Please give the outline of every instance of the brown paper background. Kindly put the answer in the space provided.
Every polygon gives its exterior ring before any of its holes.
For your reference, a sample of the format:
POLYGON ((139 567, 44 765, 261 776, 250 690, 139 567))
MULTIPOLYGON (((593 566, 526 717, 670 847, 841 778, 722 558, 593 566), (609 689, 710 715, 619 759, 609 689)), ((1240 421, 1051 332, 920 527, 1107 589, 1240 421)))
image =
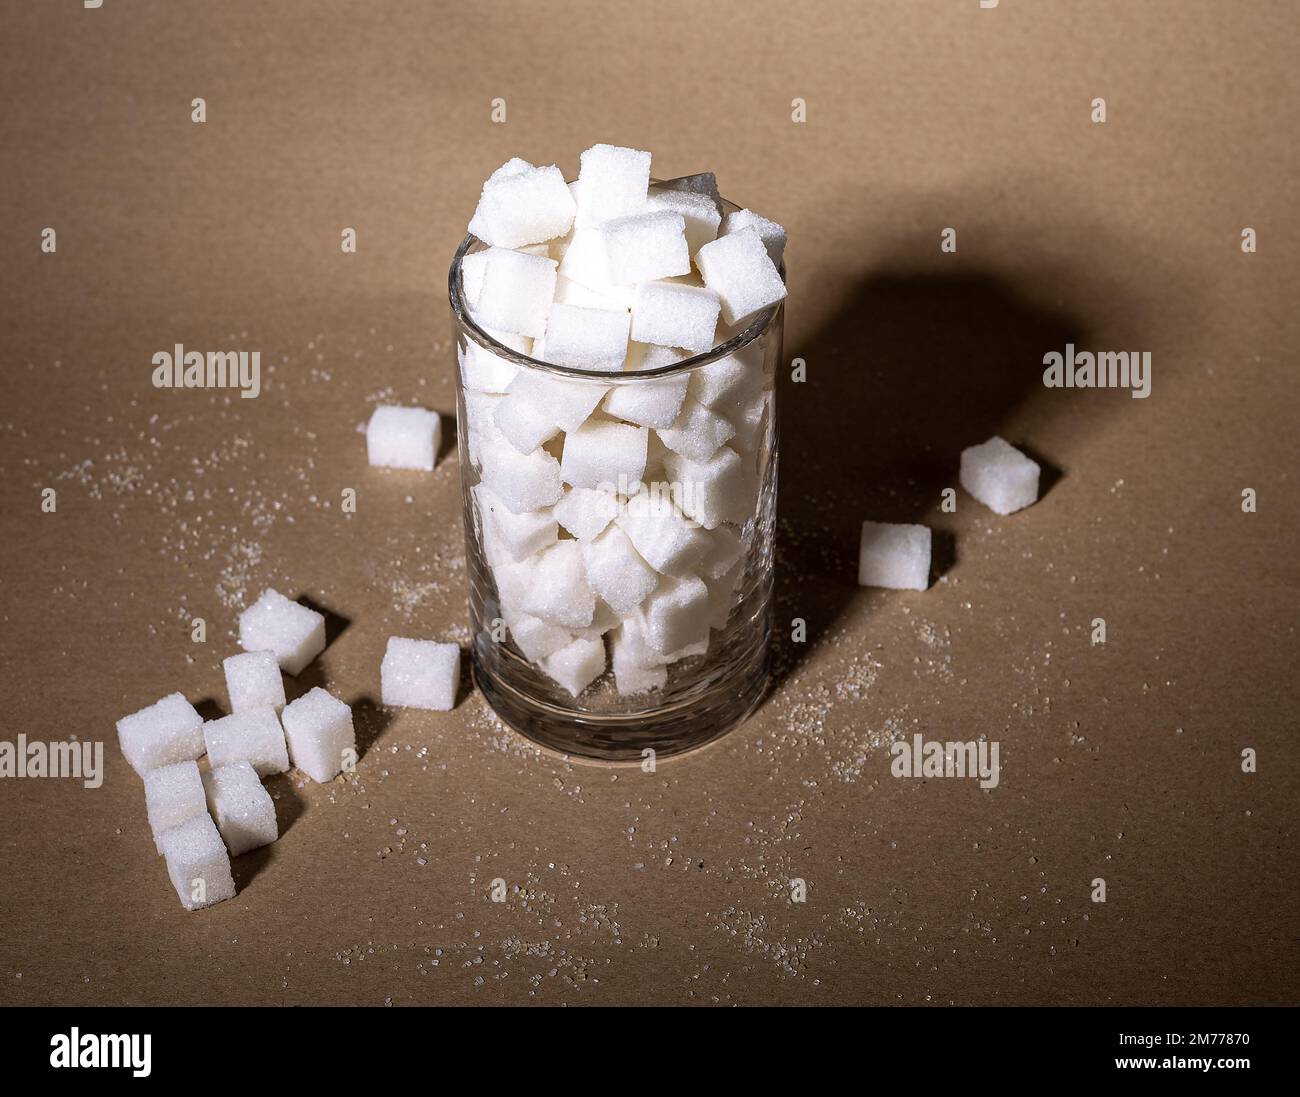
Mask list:
POLYGON ((0 1001, 8 1003, 1295 1003, 1296 997, 1297 334, 1297 23, 1292 5, 1261 0, 1039 0, 701 4, 256 2, 6 4, 0 41, 0 279, 3 734, 105 740, 104 787, 52 780, 0 781, 0 1001), (578 152, 598 140, 651 148, 660 177, 714 169, 725 194, 782 222, 790 231, 786 356, 808 360, 809 382, 783 385, 778 682, 758 716, 716 745, 645 775, 543 757, 496 722, 471 690, 451 715, 378 709, 378 663, 389 634, 467 639, 457 456, 427 476, 369 470, 359 428, 378 401, 454 410, 444 273, 487 173, 512 154, 576 172, 578 152), (113 721, 173 690, 225 704, 220 658, 233 651, 236 613, 267 584, 313 599, 349 622, 305 677, 355 702, 364 755, 354 780, 319 787, 292 775, 272 782, 284 834, 271 848, 236 860, 239 896, 200 914, 181 911, 150 840, 139 781, 117 752, 113 721), (997 430, 1061 474, 1034 508, 1000 519, 961 493, 955 515, 937 509, 962 449, 997 430), (925 521, 937 530, 944 576, 923 595, 856 588, 857 527, 863 518, 925 521), (150 388, 151 354, 174 345, 262 351, 263 396, 150 388), (1070 340, 1084 348, 1152 351, 1153 396, 1043 389, 1041 356, 1070 340), (888 742, 914 734, 1001 742, 1002 784, 890 778, 888 742), (190 615, 209 621, 208 643, 190 643, 190 615), (41 488, 58 489, 57 513, 39 513, 41 488), (358 489, 358 513, 339 513, 342 488, 358 489), (1088 643, 1092 618, 1107 619, 1108 643, 1088 643), (809 643, 788 642, 793 617, 808 621, 809 643), (946 226, 958 229, 958 254, 938 252, 946 226), (339 252, 345 226, 358 229, 358 254, 339 252), (1108 122, 1089 122, 1092 97, 1106 97, 1108 122), (1240 252, 1244 226, 1258 230, 1258 254, 1240 252), (1245 746, 1258 750, 1258 774, 1239 771, 1245 746), (1241 513, 1242 488, 1257 489, 1258 514, 1241 513), (57 229, 57 254, 40 253, 43 227, 57 229), (793 877, 807 881, 807 903, 787 900, 793 877), (207 99, 207 123, 189 121, 193 97, 207 99), (507 124, 490 122, 492 98, 507 100, 507 124), (1107 879, 1108 902, 1088 901, 1096 876, 1107 879), (793 97, 807 99, 807 123, 791 123, 793 97))

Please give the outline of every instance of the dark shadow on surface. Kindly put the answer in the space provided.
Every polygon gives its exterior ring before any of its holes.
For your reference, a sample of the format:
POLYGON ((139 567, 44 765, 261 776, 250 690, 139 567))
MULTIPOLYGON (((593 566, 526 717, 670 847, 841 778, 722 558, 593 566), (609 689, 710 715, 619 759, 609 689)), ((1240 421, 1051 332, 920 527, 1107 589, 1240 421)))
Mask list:
POLYGON ((206 722, 224 717, 227 713, 216 699, 208 697, 195 703, 194 707, 202 719, 206 722))
POLYGON ((392 720, 394 714, 389 710, 385 709, 369 696, 363 696, 352 702, 353 723, 357 746, 358 762, 365 757, 370 748, 374 745, 392 720))

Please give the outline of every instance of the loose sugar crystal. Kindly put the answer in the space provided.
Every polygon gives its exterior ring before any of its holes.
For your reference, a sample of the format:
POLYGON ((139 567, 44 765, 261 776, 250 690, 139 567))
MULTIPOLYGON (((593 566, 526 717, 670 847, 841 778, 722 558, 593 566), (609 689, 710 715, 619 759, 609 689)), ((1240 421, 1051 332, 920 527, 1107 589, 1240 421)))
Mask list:
POLYGON ((704 245, 695 256, 695 262, 707 287, 715 291, 721 299, 721 315, 726 324, 735 325, 786 298, 786 288, 761 238, 753 227, 745 227, 704 245))
POLYGON ((318 783, 328 782, 356 760, 356 745, 351 708, 319 687, 315 687, 285 707, 283 715, 283 726, 293 764, 318 783))
POLYGON ((582 554, 587 580, 591 588, 620 617, 628 615, 658 586, 659 578, 637 553, 627 536, 617 525, 612 525, 593 541, 582 545, 582 554))
POLYGON ((596 597, 588 583, 579 543, 570 539, 558 542, 538 555, 529 586, 522 596, 520 607, 523 612, 552 624, 574 629, 590 627, 593 619, 596 597))
POLYGON ((162 833, 206 811, 202 782, 197 762, 189 760, 146 771, 143 775, 147 814, 158 852, 163 853, 162 833))
POLYGON ((211 817, 205 812, 163 832, 160 840, 170 879, 183 906, 188 910, 200 909, 233 897, 235 890, 227 849, 211 817))
POLYGON ((665 458, 665 470, 673 486, 673 498, 682 513, 710 531, 725 521, 743 525, 755 512, 758 482, 755 472, 735 451, 723 446, 706 462, 696 462, 675 453, 665 458))
POLYGON ((513 446, 503 440, 499 442, 485 444, 481 451, 483 481, 497 498, 512 512, 518 514, 551 506, 560 498, 563 490, 559 462, 544 449, 538 449, 527 455, 519 453, 513 446))
POLYGON ((117 721, 116 726, 122 753, 130 765, 140 774, 162 766, 199 758, 204 752, 202 718, 181 693, 177 692, 163 698, 152 705, 117 721))
POLYGON ((701 246, 717 238, 721 221, 718 205, 710 195, 657 185, 650 188, 645 207, 647 212, 669 211, 681 215, 685 223, 685 232, 689 255, 694 256, 701 246))
POLYGON ((625 310, 593 308, 559 303, 552 305, 546 336, 546 361, 580 369, 611 371, 621 370, 627 351, 630 316, 625 310))
POLYGON ((534 663, 568 645, 574 638, 568 630, 521 612, 502 612, 510 635, 526 659, 534 663))
POLYGON ((296 676, 325 648, 325 620, 322 614, 289 599, 272 588, 267 588, 252 606, 239 616, 239 642, 244 651, 273 651, 282 670, 296 676))
POLYGON ((217 767, 203 774, 202 784, 209 811, 231 856, 236 856, 276 841, 279 835, 274 803, 250 763, 241 761, 217 767))
POLYGON ((262 650, 233 655, 223 660, 223 668, 232 713, 238 713, 269 706, 277 712, 284 707, 286 700, 283 680, 274 651, 262 650))
POLYGON ((729 421, 710 409, 692 399, 688 394, 672 427, 658 429, 656 433, 665 446, 672 451, 697 462, 707 462, 735 433, 735 429, 729 421))
POLYGON ((603 673, 606 667, 605 645, 601 639, 577 638, 570 644, 540 661, 541 669, 575 698, 603 673))
POLYGON ((509 396, 518 396, 534 406, 540 416, 554 422, 565 432, 577 430, 590 415, 608 392, 608 385, 553 376, 536 369, 524 369, 510 386, 509 396))
POLYGON ((565 436, 561 466, 561 479, 574 487, 598 488, 626 492, 634 484, 639 482, 645 470, 648 432, 645 428, 608 421, 592 419, 565 436))
POLYGON ((710 546, 709 535, 685 519, 672 503, 668 491, 649 490, 629 499, 623 513, 618 516, 617 523, 628 536, 639 555, 657 571, 667 575, 682 575, 694 568, 708 553, 710 546))
POLYGON ((523 454, 529 454, 559 433, 561 429, 541 407, 519 394, 507 396, 495 409, 494 418, 495 427, 516 450, 523 454))
POLYGON ((644 151, 598 143, 581 154, 579 175, 577 180, 578 198, 582 218, 586 224, 597 225, 612 219, 637 213, 643 208, 648 193, 651 162, 651 153, 644 151))
POLYGON ((661 657, 646 646, 639 622, 634 616, 624 621, 613 635, 612 660, 616 688, 620 696, 633 696, 664 688, 667 680, 667 670, 661 657))
POLYGON ((552 510, 553 517, 567 531, 580 541, 591 541, 601 534, 616 516, 619 510, 618 498, 614 492, 593 488, 574 487, 568 490, 552 510))
POLYGON ((960 484, 975 498, 1000 515, 1006 515, 1027 507, 1037 500, 1041 466, 998 436, 994 436, 984 443, 963 450, 960 463, 960 484))
POLYGON ((618 218, 604 223, 598 229, 603 239, 610 280, 616 285, 629 285, 688 273, 692 266, 686 242, 684 220, 681 215, 670 211, 659 211, 618 218))
POLYGON ((774 265, 781 264, 787 239, 786 231, 782 226, 747 209, 728 213, 722 220, 720 229, 717 235, 725 236, 746 228, 753 228, 761 239, 774 265))
POLYGON ((639 608, 639 621, 647 643, 659 653, 673 653, 702 642, 707 643, 710 613, 707 587, 698 577, 689 575, 677 580, 666 578, 662 580, 657 590, 646 598, 639 608))
POLYGON ((505 249, 518 248, 543 242, 566 234, 572 226, 576 213, 576 205, 559 168, 553 165, 535 168, 525 165, 505 174, 495 173, 484 186, 479 203, 469 227, 470 231, 486 243, 505 249))
POLYGON ((259 776, 264 777, 288 771, 289 763, 284 733, 274 708, 264 707, 240 712, 207 722, 204 726, 204 735, 209 761, 212 766, 221 766, 240 761, 249 761, 259 776))
POLYGON ((371 466, 429 471, 434 468, 437 452, 441 443, 440 417, 437 413, 423 408, 383 405, 376 407, 367 425, 366 434, 368 461, 371 466))
POLYGON ((712 349, 720 307, 719 296, 710 289, 665 282, 647 282, 638 285, 632 311, 631 336, 633 340, 643 343, 682 348, 698 354, 712 349))
POLYGON ((497 498, 485 484, 479 484, 472 489, 485 523, 491 522, 512 559, 521 560, 556 542, 558 533, 556 518, 550 509, 514 513, 497 498))
POLYGON ((690 378, 683 376, 614 385, 605 399, 604 410, 611 416, 648 428, 668 428, 674 423, 686 397, 690 378))
POLYGON ((477 303, 472 316, 482 326, 496 328, 509 333, 535 338, 545 334, 555 289, 557 263, 552 259, 506 250, 498 250, 491 253, 486 262, 477 303))
POLYGON ((924 590, 928 588, 931 559, 931 530, 923 525, 880 523, 866 520, 862 526, 858 580, 859 585, 899 589, 924 590))
POLYGON ((381 666, 381 692, 383 705, 390 707, 409 707, 437 711, 449 711, 454 708, 460 680, 460 647, 456 644, 398 637, 390 637, 381 666))

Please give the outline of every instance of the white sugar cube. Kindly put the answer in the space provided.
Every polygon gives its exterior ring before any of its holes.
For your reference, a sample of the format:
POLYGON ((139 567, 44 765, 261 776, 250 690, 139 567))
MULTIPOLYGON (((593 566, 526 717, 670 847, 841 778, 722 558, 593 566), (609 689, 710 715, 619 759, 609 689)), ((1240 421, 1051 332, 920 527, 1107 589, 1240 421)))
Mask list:
POLYGON ((668 282, 646 282, 637 286, 632 313, 631 338, 638 342, 686 349, 695 353, 702 353, 712 349, 720 308, 720 297, 710 289, 668 282))
POLYGON ((553 517, 562 527, 580 541, 591 541, 601 534, 619 512, 618 496, 613 492, 594 488, 575 487, 568 490, 552 510, 553 517))
POLYGON ((755 395, 747 406, 729 412, 728 418, 735 428, 736 433, 731 440, 731 446, 743 455, 752 455, 765 435, 771 396, 771 390, 764 390, 755 395))
POLYGON ((605 647, 602 640, 579 638, 542 660, 540 664, 542 670, 575 698, 603 673, 606 667, 605 647))
POLYGON ((211 817, 205 811, 162 833, 160 842, 171 881, 183 906, 188 910, 200 909, 233 897, 235 890, 228 852, 211 817))
POLYGON ((697 462, 677 454, 670 454, 664 461, 666 473, 672 483, 674 501, 685 516, 695 520, 706 529, 713 530, 725 521, 742 525, 753 515, 757 500, 758 481, 755 471, 734 451, 724 445, 706 462, 697 462))
POLYGON ((521 561, 557 541, 558 531, 556 518, 550 509, 514 513, 497 498, 485 484, 479 484, 472 489, 484 522, 492 524, 512 559, 521 561))
POLYGON ((928 588, 931 559, 931 530, 923 525, 880 523, 866 520, 862 526, 858 580, 858 585, 900 589, 923 590, 928 588))
POLYGON ((367 425, 366 434, 368 462, 371 466, 429 471, 433 469, 441 440, 440 416, 436 413, 423 408, 382 405, 376 407, 367 425))
POLYGON ((204 773, 202 783, 208 809, 231 856, 236 856, 276 841, 279 835, 274 803, 250 763, 241 761, 217 767, 204 773))
POLYGON ((672 653, 702 643, 707 644, 710 616, 708 589, 697 576, 687 575, 678 580, 664 578, 656 591, 647 597, 638 609, 638 618, 647 643, 658 653, 672 653))
MULTIPOLYGON (((610 292, 590 288, 561 274, 557 279, 553 310, 555 305, 564 304, 609 310, 626 309, 626 304, 610 292)), ((620 296, 628 296, 625 291, 620 288, 620 296)))
POLYGON ((509 445, 494 425, 496 409, 505 398, 502 394, 467 391, 463 392, 464 419, 461 428, 471 464, 476 468, 481 465, 483 446, 495 443, 509 445))
POLYGON ((743 575, 743 568, 738 561, 727 571, 716 577, 704 579, 709 595, 709 603, 710 627, 720 631, 724 629, 735 606, 736 598, 736 590, 743 575))
POLYGON ((711 172, 704 172, 691 175, 679 177, 656 184, 655 189, 684 192, 705 195, 712 201, 717 209, 721 210, 722 206, 715 173, 711 172))
POLYGON ((520 606, 523 612, 549 623, 573 629, 591 626, 595 609, 595 596, 587 580, 579 543, 570 539, 558 542, 538 555, 528 590, 524 592, 520 606))
POLYGON ((356 759, 356 745, 351 708, 319 687, 315 687, 285 707, 283 715, 283 726, 293 764, 319 784, 330 781, 344 769, 352 767, 356 759))
POLYGON ((593 541, 583 544, 581 549, 587 580, 592 590, 619 616, 625 616, 634 610, 658 585, 659 577, 641 558, 624 532, 616 525, 612 525, 593 541))
POLYGON ((963 450, 960 462, 960 484, 975 498, 1000 515, 1006 515, 1027 507, 1037 500, 1041 466, 998 436, 994 436, 984 443, 963 450))
POLYGON ((546 622, 539 618, 520 612, 502 612, 511 637, 526 659, 535 663, 571 643, 574 637, 567 629, 546 622))
POLYGON ((204 735, 209 761, 212 766, 226 765, 239 761, 248 761, 261 778, 287 771, 289 763, 284 733, 274 708, 264 707, 240 712, 207 722, 204 726, 204 735))
POLYGON ((202 782, 197 762, 189 760, 146 771, 143 775, 147 814, 158 853, 163 853, 161 836, 166 830, 184 823, 189 819, 206 811, 202 782))
POLYGON ((503 175, 500 169, 486 182, 470 226, 470 231, 486 243, 503 248, 517 248, 546 241, 566 234, 572 226, 576 212, 575 202, 558 167, 553 165, 542 167, 525 166, 503 175))
MULTIPOLYGON (((630 308, 634 295, 634 287, 615 284, 611 278, 604 237, 597 228, 581 228, 576 230, 558 268, 556 302, 561 300, 561 280, 570 284, 563 287, 566 296, 572 296, 577 292, 574 287, 581 287, 608 301, 598 307, 617 308, 630 308)), ((581 299, 562 302, 583 305, 581 299)))
POLYGON ((761 366, 761 354, 751 352, 752 344, 740 351, 704 365, 691 372, 689 395, 699 403, 729 418, 738 410, 750 404, 764 384, 764 375, 761 366))
POLYGON ((575 431, 587 419, 608 392, 608 385, 553 376, 536 369, 523 369, 510 385, 509 396, 517 396, 533 405, 540 416, 557 424, 562 431, 575 431))
POLYGON ((556 303, 551 308, 545 343, 545 361, 580 369, 612 371, 621 370, 627 351, 630 316, 627 311, 556 303))
POLYGON ((578 199, 583 220, 590 224, 599 224, 614 218, 637 213, 642 209, 648 193, 651 159, 650 152, 598 143, 581 154, 579 175, 577 181, 578 199))
POLYGON ((252 606, 239 616, 239 643, 245 651, 273 650, 282 671, 297 676, 325 647, 325 620, 322 614, 289 599, 272 588, 267 588, 252 606))
POLYGON ((535 338, 544 336, 555 290, 557 263, 552 259, 506 250, 498 250, 490 253, 485 265, 477 303, 472 315, 481 326, 496 328, 506 332, 535 338))
POLYGON ((761 239, 774 265, 780 265, 787 240, 787 232, 782 226, 747 209, 743 209, 729 213, 722 220, 718 236, 725 236, 745 228, 753 228, 761 239))
POLYGON ((560 432, 560 427, 540 406, 519 394, 507 395, 494 410, 494 426, 519 453, 529 454, 560 432))
POLYGON ((617 523, 628 536, 639 555, 657 571, 667 575, 682 575, 694 568, 708 553, 710 546, 709 535, 685 519, 672 503, 668 491, 655 490, 651 489, 628 499, 623 513, 618 516, 617 523))
POLYGON ((610 280, 614 285, 629 285, 688 273, 692 267, 685 236, 685 223, 681 215, 670 211, 660 211, 619 218, 602 224, 598 230, 603 241, 610 280))
POLYGON ((504 249, 490 247, 479 250, 467 252, 461 259, 461 272, 463 295, 466 304, 472 308, 476 306, 484 275, 488 258, 493 252, 504 249))
POLYGON ((695 256, 695 262, 707 287, 715 291, 721 299, 721 315, 726 324, 735 325, 786 298, 786 287, 755 228, 745 227, 704 245, 695 256))
POLYGON ((650 188, 645 207, 647 212, 666 211, 677 213, 683 217, 688 251, 692 257, 700 248, 717 237, 721 221, 718 205, 710 195, 684 190, 679 190, 658 185, 650 188))
POLYGON ((181 693, 177 692, 163 698, 152 705, 116 721, 116 727, 122 753, 130 765, 140 774, 162 766, 199 758, 204 752, 202 718, 181 693))
POLYGON ((601 599, 597 598, 592 624, 585 628, 573 631, 575 638, 598 639, 619 626, 621 619, 615 611, 601 599))
POLYGON ((238 713, 269 706, 277 712, 284 707, 286 700, 283 680, 274 651, 262 650, 237 654, 223 659, 223 669, 232 713, 238 713))
POLYGON ((617 385, 613 386, 604 402, 604 410, 609 415, 647 428, 667 428, 674 424, 688 391, 689 375, 617 385))
POLYGON ((409 707, 437 711, 451 711, 455 706, 460 678, 460 647, 456 644, 398 637, 390 637, 381 665, 381 693, 383 705, 390 707, 409 707))
POLYGON ((573 487, 600 488, 626 493, 632 485, 639 482, 645 470, 648 432, 645 428, 609 421, 592 419, 565 436, 561 464, 561 479, 573 487))
POLYGON ((740 559, 743 548, 743 542, 739 534, 731 526, 723 525, 711 532, 709 551, 700 563, 699 570, 702 577, 706 579, 719 579, 732 570, 740 559))
POLYGON ((643 638, 638 620, 633 617, 628 619, 614 632, 612 646, 612 666, 614 673, 616 689, 620 696, 633 696, 660 689, 666 685, 667 671, 662 658, 647 647, 643 638))
POLYGON ((672 451, 697 462, 706 462, 737 432, 728 420, 691 398, 689 392, 676 419, 670 427, 658 429, 656 433, 665 446, 672 451))
POLYGON ((481 450, 483 481, 493 493, 508 509, 517 514, 544 508, 556 503, 563 492, 559 462, 544 449, 538 449, 529 455, 521 454, 508 443, 503 441, 486 443, 481 450))
MULTIPOLYGON (((467 389, 480 392, 501 393, 505 391, 518 372, 519 367, 468 338, 464 347, 458 347, 458 360, 461 370, 462 382, 467 389)), ((483 329, 495 340, 523 355, 529 355, 533 345, 533 339, 493 329, 483 329)))

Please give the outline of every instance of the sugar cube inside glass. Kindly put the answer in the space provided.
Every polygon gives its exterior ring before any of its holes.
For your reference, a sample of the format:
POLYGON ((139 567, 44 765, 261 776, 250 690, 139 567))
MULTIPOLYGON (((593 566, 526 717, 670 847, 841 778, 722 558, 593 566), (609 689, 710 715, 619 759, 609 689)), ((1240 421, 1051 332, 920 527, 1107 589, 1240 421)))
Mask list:
POLYGON ((482 281, 472 315, 480 325, 535 339, 544 336, 555 290, 557 264, 553 259, 502 249, 490 254, 484 266, 482 281))
POLYGON ((610 280, 617 285, 627 285, 687 274, 691 269, 691 259, 685 236, 685 222, 682 215, 666 210, 618 218, 604 223, 598 229, 603 241, 610 280))
POLYGON ((611 219, 637 213, 643 208, 648 192, 652 155, 647 151, 598 143, 581 154, 578 183, 580 216, 590 224, 599 224, 611 219))
POLYGON ((574 697, 578 696, 603 673, 606 667, 606 654, 603 640, 578 638, 570 644, 541 660, 540 665, 543 671, 574 697))
POLYGON ((712 348, 721 305, 720 298, 712 289, 668 282, 649 282, 638 285, 632 311, 631 338, 638 342, 680 348, 696 353, 706 352, 712 348))
POLYGON ((763 242, 751 225, 721 237, 700 248, 695 257, 695 264, 703 277, 705 285, 717 293, 721 300, 721 315, 726 324, 735 325, 786 298, 786 287, 763 242))

